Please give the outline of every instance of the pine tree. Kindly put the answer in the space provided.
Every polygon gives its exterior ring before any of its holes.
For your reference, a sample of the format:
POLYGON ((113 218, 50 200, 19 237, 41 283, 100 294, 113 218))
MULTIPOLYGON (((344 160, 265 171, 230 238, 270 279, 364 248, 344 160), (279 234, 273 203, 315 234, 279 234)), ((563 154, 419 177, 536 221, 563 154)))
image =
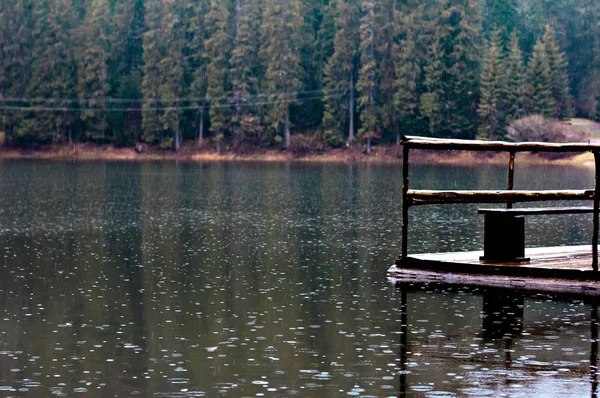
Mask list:
POLYGON ((235 15, 235 38, 230 60, 231 92, 235 113, 232 119, 232 126, 235 130, 234 136, 237 143, 251 138, 257 118, 253 110, 248 107, 251 97, 257 93, 258 63, 259 24, 258 5, 257 0, 236 0, 235 15))
POLYGON ((465 138, 473 138, 475 132, 478 100, 478 83, 480 70, 481 36, 481 12, 479 0, 462 0, 458 2, 447 0, 443 3, 438 25, 441 48, 444 54, 443 61, 444 72, 442 77, 443 87, 443 95, 442 100, 444 104, 443 113, 445 121, 444 135, 465 138))
POLYGON ((340 146, 345 141, 351 144, 355 139, 354 115, 355 107, 355 81, 357 73, 358 61, 359 31, 357 27, 360 15, 358 7, 352 1, 344 0, 339 0, 335 21, 336 31, 334 41, 334 51, 324 67, 324 77, 325 107, 322 124, 324 129, 324 140, 332 146, 340 146), (347 137, 344 137, 344 131, 348 131, 347 137))
MULTIPOLYGON (((108 57, 109 97, 119 99, 142 99, 141 89, 142 79, 143 47, 143 34, 145 27, 144 0, 124 0, 115 5, 112 21, 114 29, 109 39, 109 46, 111 50, 108 57)), ((142 113, 138 111, 111 111, 107 117, 116 144, 121 146, 133 144, 139 138, 139 134, 142 128, 142 113)), ((119 103, 108 104, 112 108, 123 106, 119 103)), ((140 104, 136 103, 136 109, 140 104)))
POLYGON ((367 140, 367 155, 371 152, 372 139, 378 137, 380 127, 379 118, 376 100, 377 80, 377 67, 375 55, 375 22, 375 2, 371 0, 367 0, 362 3, 362 14, 360 28, 360 60, 361 64, 357 84, 357 89, 359 96, 357 101, 360 112, 361 127, 359 131, 359 138, 367 140))
POLYGON ((181 113, 178 107, 180 103, 177 99, 181 97, 183 85, 183 29, 181 17, 181 10, 176 6, 177 0, 147 0, 145 18, 147 30, 144 35, 144 77, 142 83, 142 93, 146 99, 144 103, 143 128, 143 139, 148 142, 159 142, 162 148, 174 148, 177 152, 181 143, 180 119, 181 113), (158 103, 147 99, 159 99, 158 103))
POLYGON ((416 112, 419 104, 419 94, 417 88, 420 72, 418 61, 415 56, 416 50, 415 38, 416 34, 416 30, 415 21, 416 15, 412 13, 404 18, 398 11, 396 14, 396 26, 403 26, 403 37, 396 46, 395 53, 395 57, 394 106, 398 121, 398 128, 396 138, 396 144, 400 143, 401 128, 406 129, 417 116, 416 112))
POLYGON ((423 69, 424 77, 424 91, 420 97, 419 111, 421 115, 425 120, 428 126, 429 132, 432 136, 438 136, 439 131, 443 118, 443 107, 442 103, 443 93, 443 89, 441 80, 443 73, 443 54, 438 38, 430 47, 427 61, 423 69))
POLYGON ((341 0, 329 0, 323 7, 321 21, 314 45, 315 46, 314 57, 314 61, 317 76, 316 77, 322 88, 325 82, 324 71, 328 61, 335 51, 335 37, 337 32, 336 25, 339 16, 340 4, 341 0))
POLYGON ((537 40, 543 35, 545 24, 549 21, 549 17, 544 9, 543 1, 537 0, 520 0, 521 4, 521 9, 519 23, 516 30, 520 38, 521 47, 526 54, 532 52, 537 40))
MULTIPOLYGON (((46 1, 35 2, 33 10, 35 21, 32 34, 33 40, 31 71, 31 76, 26 92, 27 96, 31 98, 41 98, 70 99, 75 97, 75 86, 77 73, 74 55, 74 44, 75 14, 70 0, 46 1)), ((38 142, 46 143, 51 142, 63 142, 66 138, 70 144, 73 139, 73 124, 78 115, 72 112, 46 111, 42 113, 36 111, 25 120, 23 126, 26 134, 36 135, 38 142)))
MULTIPOLYGON (((166 12, 162 19, 162 35, 168 39, 165 42, 167 49, 166 54, 166 58, 160 61, 163 72, 163 86, 161 92, 161 97, 166 98, 179 98, 183 96, 184 74, 184 58, 185 40, 182 3, 178 0, 164 0, 166 12)), ((170 132, 173 141, 172 148, 178 151, 182 142, 182 135, 180 123, 182 112, 178 107, 181 103, 179 100, 168 103, 168 106, 172 109, 166 109, 161 120, 164 129, 170 132)))
POLYGON ((265 0, 261 33, 261 47, 260 52, 262 60, 266 66, 264 77, 266 91, 270 94, 269 100, 272 104, 267 116, 267 124, 274 133, 278 134, 283 130, 285 147, 289 147, 291 143, 290 120, 290 106, 297 97, 296 92, 302 88, 301 78, 302 74, 301 60, 299 50, 303 47, 302 38, 303 19, 301 12, 302 7, 301 0, 265 0))
MULTIPOLYGON (((13 2, 9 1, 0 2, 0 97, 26 97, 27 82, 30 81, 31 44, 32 40, 31 29, 33 21, 31 17, 32 2, 27 0, 13 2)), ((0 121, 1 119, 0 132, 5 132, 5 140, 10 143, 15 138, 22 139, 20 126, 24 117, 22 112, 9 110, 0 112, 0 121)))
POLYGON ((523 61, 523 56, 519 46, 519 40, 516 32, 513 32, 509 45, 508 53, 505 62, 505 69, 504 82, 505 84, 503 106, 502 106, 505 117, 505 123, 507 124, 522 117, 525 111, 525 67, 523 61))
POLYGON ((218 151, 220 151, 220 143, 229 129, 229 125, 231 116, 228 107, 229 104, 225 98, 228 91, 228 75, 229 65, 227 61, 230 57, 232 42, 229 25, 230 14, 223 0, 210 0, 210 11, 205 15, 205 23, 208 37, 204 43, 207 61, 206 77, 207 81, 207 95, 211 105, 210 112, 211 131, 216 142, 218 151))
MULTIPOLYGON (((323 67, 327 57, 323 57, 321 51, 326 51, 327 46, 332 47, 333 31, 329 33, 323 31, 324 17, 328 9, 326 1, 322 0, 300 0, 303 23, 300 32, 300 45, 298 50, 300 54, 302 73, 300 77, 303 90, 313 93, 323 89, 322 82, 323 67), (329 44, 320 42, 321 39, 330 40, 329 44), (326 48, 320 48, 322 43, 326 48)), ((291 107, 290 117, 294 125, 299 129, 314 129, 319 127, 323 116, 323 101, 311 100, 294 103, 291 107)), ((302 94, 298 96, 300 100, 309 95, 302 94)))
MULTIPOLYGON (((92 0, 83 23, 80 29, 81 42, 79 43, 78 60, 78 77, 77 92, 82 101, 91 100, 90 102, 82 102, 87 107, 93 107, 101 110, 105 108, 105 102, 96 103, 93 101, 105 99, 109 90, 107 64, 110 50, 109 45, 110 23, 110 5, 108 0, 92 0)), ((84 123, 85 133, 87 137, 93 140, 104 140, 107 127, 105 111, 83 111, 80 117, 84 123)))
POLYGON ((551 90, 555 108, 552 116, 558 119, 564 119, 570 117, 572 113, 572 101, 570 93, 569 82, 567 71, 568 67, 565 55, 560 49, 553 30, 550 25, 546 25, 546 29, 543 40, 550 70, 551 82, 551 90))
MULTIPOLYGON (((161 72, 159 66, 160 61, 165 57, 165 46, 161 39, 161 31, 160 16, 162 12, 162 0, 146 0, 144 4, 145 8, 145 24, 146 28, 144 34, 143 50, 144 66, 143 70, 142 93, 143 97, 148 98, 158 98, 162 95, 160 88, 162 83, 161 72)), ((142 139, 149 143, 162 142, 163 134, 163 127, 160 120, 161 112, 152 108, 158 107, 155 103, 148 103, 144 102, 144 108, 142 128, 143 128, 142 139)))
POLYGON ((526 100, 526 110, 528 114, 538 114, 549 117, 553 116, 555 108, 555 103, 552 94, 552 78, 545 47, 542 41, 538 39, 528 65, 527 77, 526 100))
POLYGON ((185 51, 186 53, 186 61, 184 65, 185 81, 189 82, 187 86, 186 94, 190 97, 200 99, 194 103, 198 108, 196 115, 192 115, 197 119, 197 146, 202 146, 204 139, 204 130, 207 102, 201 99, 206 96, 207 88, 206 70, 207 66, 207 59, 204 45, 207 35, 204 20, 209 8, 210 3, 209 0, 201 0, 189 4, 188 9, 188 19, 185 27, 187 40, 185 51))
POLYGON ((480 100, 478 108, 478 112, 480 119, 478 138, 483 139, 496 139, 501 133, 502 110, 501 109, 502 90, 504 86, 502 68, 501 51, 499 45, 499 33, 497 30, 492 32, 487 51, 487 56, 482 71, 480 85, 480 100))
POLYGON ((397 9, 397 0, 380 0, 376 5, 375 12, 376 28, 376 55, 377 63, 378 109, 382 131, 382 135, 389 137, 398 135, 399 120, 398 115, 395 111, 394 99, 395 93, 395 83, 396 79, 395 72, 396 61, 394 52, 398 35, 398 28, 395 24, 395 20, 397 9))
POLYGON ((567 9, 563 17, 565 21, 559 24, 553 24, 557 32, 564 32, 562 42, 558 41, 565 54, 568 61, 568 72, 570 83, 570 93, 574 100, 572 111, 581 116, 590 116, 594 114, 595 96, 600 93, 600 66, 596 61, 600 51, 600 12, 600 3, 595 0, 579 0, 568 3, 571 9, 567 9))
POLYGON ((504 0, 500 1, 496 0, 484 0, 484 9, 483 30, 487 35, 492 33, 496 28, 499 32, 499 43, 505 43, 509 41, 519 21, 519 16, 520 0, 504 0))

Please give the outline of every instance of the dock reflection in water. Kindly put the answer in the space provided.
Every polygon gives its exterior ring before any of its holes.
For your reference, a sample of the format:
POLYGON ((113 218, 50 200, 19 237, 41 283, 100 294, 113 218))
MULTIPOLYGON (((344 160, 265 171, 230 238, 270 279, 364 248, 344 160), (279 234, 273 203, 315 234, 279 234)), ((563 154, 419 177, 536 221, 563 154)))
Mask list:
POLYGON ((399 397, 417 396, 440 397, 461 395, 478 396, 494 396, 498 394, 517 397, 548 396, 585 396, 585 384, 589 385, 589 396, 598 397, 598 299, 582 297, 574 306, 570 297, 550 296, 515 290, 490 288, 471 288, 446 285, 433 285, 398 283, 395 287, 400 291, 401 327, 399 346, 399 397), (468 345, 464 334, 443 333, 440 329, 425 337, 415 328, 423 301, 423 293, 433 291, 447 296, 448 301, 460 302, 462 297, 479 297, 481 325, 461 326, 472 330, 480 338, 473 338, 468 345), (590 314, 587 320, 581 312, 576 313, 578 320, 559 324, 567 318, 560 319, 555 313, 542 310, 547 306, 562 308, 563 313, 573 313, 587 307, 590 314), (443 359, 443 369, 454 369, 445 378, 437 373, 419 371, 420 364, 443 359), (562 347, 558 352, 553 349, 554 343, 565 330, 566 324, 576 329, 567 331, 573 339, 573 347, 562 347), (589 325, 588 333, 584 335, 585 325, 589 325), (549 384, 548 379, 559 376, 549 384), (551 316, 549 322, 543 321, 551 316))

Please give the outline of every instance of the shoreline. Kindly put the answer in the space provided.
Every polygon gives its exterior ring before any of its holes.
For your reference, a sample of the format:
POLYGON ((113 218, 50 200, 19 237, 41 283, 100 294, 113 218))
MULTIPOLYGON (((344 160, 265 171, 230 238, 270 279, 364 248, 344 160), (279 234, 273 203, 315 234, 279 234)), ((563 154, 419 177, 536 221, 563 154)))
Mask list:
MULTIPOLYGON (((39 149, 0 148, 0 159, 24 159, 70 161, 178 161, 203 163, 212 162, 279 162, 361 164, 402 165, 402 148, 396 145, 382 145, 374 147, 370 155, 365 154, 360 146, 349 148, 328 149, 324 151, 300 154, 294 154, 276 149, 253 148, 245 152, 224 151, 220 153, 211 149, 203 149, 187 146, 176 152, 145 146, 141 153, 136 152, 135 147, 124 147, 118 148, 111 145, 96 145, 87 143, 83 144, 46 146, 39 149)), ((464 151, 433 152, 422 150, 411 153, 410 164, 470 165, 477 164, 508 164, 508 153, 484 153, 464 151)), ((562 165, 585 167, 594 167, 594 160, 591 152, 563 158, 550 159, 537 155, 520 155, 519 164, 562 165)))

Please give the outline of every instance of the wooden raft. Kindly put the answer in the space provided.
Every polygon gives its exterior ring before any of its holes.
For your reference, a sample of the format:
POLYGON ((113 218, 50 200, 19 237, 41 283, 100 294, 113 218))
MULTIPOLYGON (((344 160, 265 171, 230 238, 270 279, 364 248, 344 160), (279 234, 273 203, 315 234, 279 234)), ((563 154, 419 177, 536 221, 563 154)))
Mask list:
POLYGON ((404 137, 402 142, 403 148, 403 204, 402 249, 400 259, 387 271, 390 277, 406 276, 410 269, 415 274, 432 273, 435 280, 435 273, 456 273, 465 275, 510 278, 558 279, 576 281, 590 281, 595 287, 600 281, 598 270, 598 251, 600 195, 595 195, 600 186, 600 145, 581 143, 527 143, 491 142, 467 140, 452 140, 416 137, 404 137), (499 151, 508 153, 508 179, 506 189, 498 190, 418 190, 409 188, 409 153, 415 149, 436 150, 499 151), (484 215, 484 252, 452 253, 436 253, 412 255, 408 254, 409 228, 409 209, 414 206, 437 204, 454 204, 459 203, 505 203, 507 208, 481 209, 477 212, 484 215), (582 190, 514 190, 515 157, 519 152, 592 152, 595 160, 595 179, 594 188, 582 190), (593 213, 593 233, 590 246, 565 248, 525 249, 524 216, 536 215, 579 214, 593 213), (560 201, 591 201, 593 206, 575 207, 514 208, 515 203, 560 201))

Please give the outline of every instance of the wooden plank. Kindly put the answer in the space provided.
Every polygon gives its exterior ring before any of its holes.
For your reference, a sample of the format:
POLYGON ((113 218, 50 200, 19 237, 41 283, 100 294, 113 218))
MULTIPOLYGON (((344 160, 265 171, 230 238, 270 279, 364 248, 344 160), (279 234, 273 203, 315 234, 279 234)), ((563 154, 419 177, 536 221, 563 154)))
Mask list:
POLYGON ((480 260, 481 251, 444 253, 431 253, 412 255, 398 260, 395 265, 389 268, 387 274, 390 279, 405 282, 420 282, 429 283, 434 282, 469 285, 517 288, 555 292, 575 293, 600 296, 600 273, 591 269, 592 251, 588 244, 583 246, 571 246, 530 248, 526 250, 526 255, 532 259, 529 263, 499 262, 487 262, 480 260))
POLYGON ((548 201, 557 200, 593 200, 595 195, 593 190, 553 190, 533 191, 515 190, 511 191, 503 190, 479 190, 475 191, 457 190, 450 191, 434 190, 407 190, 406 199, 411 199, 413 205, 436 204, 465 203, 499 203, 522 202, 548 201))
POLYGON ((595 212, 593 207, 553 207, 551 208, 519 208, 505 209, 501 208, 487 209, 479 209, 478 214, 508 214, 516 216, 524 215, 569 214, 587 214, 595 212))
POLYGON ((449 139, 439 139, 426 137, 408 136, 403 137, 402 144, 412 149, 451 150, 490 151, 529 152, 600 152, 600 145, 587 143, 556 143, 534 142, 518 142, 518 143, 499 141, 485 141, 471 140, 449 139))
POLYGON ((591 296, 600 296, 600 282, 596 281, 577 281, 554 278, 516 277, 494 275, 463 274, 417 269, 407 269, 394 265, 388 269, 388 278, 391 282, 405 284, 409 283, 424 284, 439 284, 448 285, 488 287, 514 289, 537 292, 560 293, 572 295, 591 296))
POLYGON ((579 278, 584 277, 600 281, 600 274, 591 270, 592 256, 592 248, 588 245, 580 245, 578 246, 565 246, 530 248, 525 249, 525 255, 530 258, 530 262, 526 263, 514 262, 487 262, 480 259, 484 252, 480 251, 435 253, 426 253, 410 255, 408 263, 398 262, 398 265, 408 264, 415 260, 416 266, 420 268, 427 267, 453 272, 462 269, 460 265, 469 265, 469 271, 477 270, 482 273, 495 272, 499 275, 517 270, 522 274, 540 275, 547 271, 570 272, 577 271, 573 274, 579 278))

